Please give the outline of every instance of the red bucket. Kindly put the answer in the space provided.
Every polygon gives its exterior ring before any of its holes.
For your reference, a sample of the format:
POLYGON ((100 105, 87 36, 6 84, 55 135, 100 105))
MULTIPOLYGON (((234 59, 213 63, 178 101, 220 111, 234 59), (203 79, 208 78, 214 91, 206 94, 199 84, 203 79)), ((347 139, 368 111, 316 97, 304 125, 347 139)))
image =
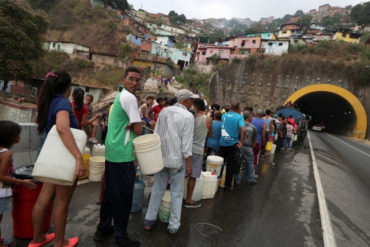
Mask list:
MULTIPOLYGON (((14 237, 22 239, 29 239, 33 238, 32 213, 32 211, 42 187, 42 183, 37 183, 38 188, 34 190, 30 190, 25 187, 20 185, 15 187, 13 191, 13 209, 12 213, 13 221, 13 229, 14 237)), ((44 223, 43 232, 47 232, 50 226, 51 217, 53 204, 51 203, 48 208, 44 223)))

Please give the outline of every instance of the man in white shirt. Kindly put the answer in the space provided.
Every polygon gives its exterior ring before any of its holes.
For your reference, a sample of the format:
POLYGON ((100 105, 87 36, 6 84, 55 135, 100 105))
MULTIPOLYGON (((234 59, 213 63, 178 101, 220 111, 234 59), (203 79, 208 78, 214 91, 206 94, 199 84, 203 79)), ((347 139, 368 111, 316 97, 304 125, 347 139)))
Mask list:
POLYGON ((155 131, 161 138, 161 148, 164 165, 164 169, 155 175, 155 181, 152 190, 149 206, 144 221, 145 229, 150 230, 155 225, 158 211, 162 198, 166 190, 167 184, 170 183, 171 199, 170 219, 169 220, 168 231, 171 235, 177 233, 180 227, 180 223, 184 186, 184 176, 191 176, 192 170, 191 162, 194 124, 194 116, 188 111, 193 104, 193 99, 200 97, 185 89, 177 91, 176 96, 179 102, 175 105, 163 109, 159 115, 155 131))

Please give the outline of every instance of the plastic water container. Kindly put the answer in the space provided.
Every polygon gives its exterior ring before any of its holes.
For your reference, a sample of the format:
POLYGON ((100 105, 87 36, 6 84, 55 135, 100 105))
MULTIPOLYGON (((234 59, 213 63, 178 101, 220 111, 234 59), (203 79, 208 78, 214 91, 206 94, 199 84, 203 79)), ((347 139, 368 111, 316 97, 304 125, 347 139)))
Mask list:
POLYGON ((137 174, 134 186, 133 198, 132 202, 131 213, 135 213, 141 211, 142 209, 143 204, 144 200, 144 195, 145 183, 141 180, 139 178, 138 174, 137 174))
POLYGON ((210 172, 202 172, 201 175, 203 177, 204 181, 203 191, 202 195, 202 199, 210 199, 214 197, 216 192, 217 184, 217 175, 210 172))
POLYGON ((93 145, 92 157, 93 156, 100 156, 105 157, 105 145, 100 144, 97 144, 93 145))
MULTIPOLYGON (((54 125, 48 134, 44 144, 38 157, 35 163, 35 166, 32 174, 35 180, 45 182, 62 185, 71 185, 74 183, 76 176, 76 161, 74 157, 64 144, 61 139, 56 129, 56 126, 54 125)), ((76 129, 70 128, 73 135, 79 150, 82 153, 86 145, 87 137, 84 131, 76 129)))
MULTIPOLYGON (((193 192, 192 196, 192 200, 196 202, 196 201, 200 201, 202 198, 203 192, 204 180, 202 176, 199 177, 201 178, 196 179, 196 181, 193 192)), ((184 192, 183 197, 186 201, 187 195, 187 190, 188 178, 186 178, 184 184, 184 192)))
POLYGON ((89 180, 93 182, 100 182, 105 169, 105 157, 99 156, 94 156, 90 158, 89 163, 89 180))
POLYGON ((89 174, 89 161, 91 157, 91 155, 87 153, 85 153, 81 156, 83 156, 83 161, 85 169, 85 173, 84 176, 80 177, 80 179, 84 179, 88 178, 89 174))
MULTIPOLYGON (((225 187, 226 175, 226 166, 225 166, 222 172, 222 174, 220 178, 218 179, 218 183, 219 187, 223 188, 225 187)), ((232 179, 232 187, 234 184, 234 176, 232 179)))
MULTIPOLYGON (((13 209, 12 213, 13 223, 13 231, 14 237, 22 239, 31 239, 33 236, 32 213, 33 208, 36 202, 40 192, 42 188, 43 183, 37 183, 37 187, 35 190, 31 190, 21 185, 14 186, 13 193, 13 209)), ((26 166, 18 167, 15 171, 15 177, 18 179, 32 179, 32 171, 34 167, 33 165, 28 165, 26 166)), ((51 217, 53 205, 52 202, 47 209, 42 231, 47 232, 50 226, 51 217)))
POLYGON ((217 177, 221 176, 221 169, 224 162, 224 159, 222 157, 218 156, 211 155, 207 157, 207 171, 216 173, 217 177))
POLYGON ((141 172, 145 175, 154 174, 160 171, 164 168, 164 165, 161 150, 161 144, 159 135, 155 134, 150 134, 137 137, 133 140, 136 156, 141 172))
POLYGON ((84 152, 82 153, 87 154, 91 155, 91 151, 89 147, 85 147, 84 152))
POLYGON ((276 144, 274 144, 273 143, 272 148, 270 152, 272 154, 274 154, 276 149, 276 144))
POLYGON ((269 140, 266 144, 265 150, 267 151, 271 151, 272 149, 272 145, 274 144, 270 141, 269 140))
POLYGON ((169 222, 170 213, 171 203, 171 195, 169 190, 167 190, 164 195, 161 202, 158 213, 159 217, 159 218, 162 222, 167 223, 169 222))

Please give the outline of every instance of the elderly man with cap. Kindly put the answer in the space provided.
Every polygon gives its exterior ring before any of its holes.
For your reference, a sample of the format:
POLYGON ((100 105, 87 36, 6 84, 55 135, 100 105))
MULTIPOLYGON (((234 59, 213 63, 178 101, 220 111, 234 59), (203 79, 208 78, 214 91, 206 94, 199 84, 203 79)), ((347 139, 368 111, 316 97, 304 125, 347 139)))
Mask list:
POLYGON ((144 228, 149 231, 155 225, 158 211, 162 198, 166 190, 167 184, 170 183, 171 200, 170 217, 168 227, 168 231, 171 235, 177 233, 180 227, 180 221, 184 187, 184 181, 185 175, 190 176, 192 172, 192 165, 191 161, 194 125, 194 117, 189 111, 193 103, 193 99, 200 97, 187 89, 182 89, 175 94, 179 102, 173 106, 163 109, 159 115, 155 131, 161 138, 161 148, 164 164, 164 169, 156 174, 148 209, 144 222, 144 228))

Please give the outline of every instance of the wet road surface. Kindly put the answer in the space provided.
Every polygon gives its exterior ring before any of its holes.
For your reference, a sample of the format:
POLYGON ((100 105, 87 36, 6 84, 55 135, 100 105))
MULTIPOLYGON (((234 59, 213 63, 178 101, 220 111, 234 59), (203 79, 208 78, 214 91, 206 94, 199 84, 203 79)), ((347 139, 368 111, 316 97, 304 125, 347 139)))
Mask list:
MULTIPOLYGON (((295 147, 295 151, 286 151, 264 160, 260 160, 258 184, 254 186, 246 184, 245 176, 242 177, 242 183, 231 192, 227 192, 219 188, 215 198, 201 201, 203 207, 196 209, 189 209, 183 208, 180 231, 174 236, 170 236, 166 230, 166 224, 160 222, 152 233, 143 230, 143 221, 148 203, 148 198, 153 181, 153 177, 146 177, 146 200, 142 213, 131 214, 129 225, 129 237, 142 241, 140 246, 189 246, 193 247, 256 246, 323 246, 320 217, 316 195, 316 191, 308 145, 303 146, 295 147)), ((79 236, 81 241, 79 246, 115 246, 113 238, 103 243, 95 243, 93 239, 99 215, 99 206, 95 204, 99 191, 99 183, 88 183, 78 187, 71 202, 67 227, 67 237, 79 236)), ((7 215, 4 224, 8 226, 4 230, 4 235, 7 240, 11 238, 11 232, 9 215, 7 215)), ((18 246, 26 246, 27 241, 18 241, 18 246)))
POLYGON ((369 145, 356 142, 348 138, 333 135, 325 133, 310 132, 312 143, 316 157, 325 195, 331 221, 337 246, 370 246, 370 149, 369 145))

